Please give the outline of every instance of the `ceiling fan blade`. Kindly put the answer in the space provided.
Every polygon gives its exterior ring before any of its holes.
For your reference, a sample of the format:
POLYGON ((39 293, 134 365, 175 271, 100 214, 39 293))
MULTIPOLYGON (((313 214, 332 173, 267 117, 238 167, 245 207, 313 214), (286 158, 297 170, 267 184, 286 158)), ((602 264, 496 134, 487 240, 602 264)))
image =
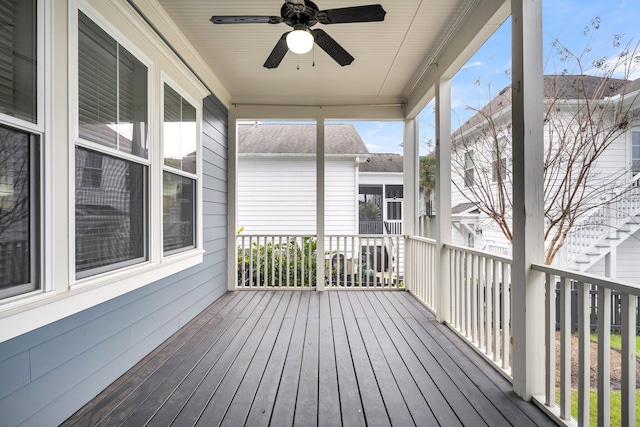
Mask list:
POLYGON ((347 51, 324 31, 320 29, 315 29, 310 31, 313 34, 316 44, 322 48, 326 53, 342 66, 350 65, 354 59, 347 51))
POLYGON ((266 68, 270 69, 277 68, 281 62, 288 51, 288 47, 286 41, 286 37, 289 32, 285 32, 281 37, 277 43, 269 56, 263 65, 266 68))
POLYGON ((277 24, 283 22, 282 18, 278 16, 212 16, 210 19, 211 22, 215 24, 247 24, 262 23, 277 24))
POLYGON ((287 3, 295 4, 304 5, 304 0, 286 0, 286 4, 287 3))
POLYGON ((370 22, 383 21, 386 14, 386 12, 380 4, 373 4, 375 5, 370 5, 342 8, 325 10, 317 12, 316 17, 317 21, 323 24, 333 24, 359 22, 370 22))

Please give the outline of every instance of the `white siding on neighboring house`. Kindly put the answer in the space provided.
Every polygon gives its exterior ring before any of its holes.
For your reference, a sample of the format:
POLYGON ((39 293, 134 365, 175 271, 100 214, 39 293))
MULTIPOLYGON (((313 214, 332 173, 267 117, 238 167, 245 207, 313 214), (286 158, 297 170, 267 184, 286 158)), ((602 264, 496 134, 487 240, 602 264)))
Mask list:
POLYGON ((327 157, 325 164, 325 224, 326 234, 358 234, 357 212, 358 182, 356 161, 352 158, 331 158, 327 157))
MULTIPOLYGON (((637 231, 634 235, 630 236, 617 247, 616 280, 628 281, 634 283, 640 283, 640 268, 638 268, 638 262, 640 255, 640 231, 637 231)), ((587 270, 587 273, 596 275, 605 276, 605 260, 604 257, 587 270)))
MULTIPOLYGON (((316 234, 316 179, 315 158, 311 156, 296 155, 278 156, 254 156, 240 156, 238 163, 238 226, 243 228, 243 234, 316 234)), ((355 169, 355 158, 326 158, 325 165, 325 229, 327 234, 357 234, 356 210, 357 188, 355 169)))

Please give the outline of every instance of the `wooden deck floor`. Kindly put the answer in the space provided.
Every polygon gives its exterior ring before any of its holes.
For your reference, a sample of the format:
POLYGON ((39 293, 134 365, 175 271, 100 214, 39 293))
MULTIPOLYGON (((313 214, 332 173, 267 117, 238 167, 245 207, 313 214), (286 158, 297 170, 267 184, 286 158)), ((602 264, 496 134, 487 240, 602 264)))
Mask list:
POLYGON ((522 401, 513 394, 507 381, 458 337, 441 324, 408 293, 397 291, 329 291, 320 293, 309 291, 250 291, 227 293, 64 423, 68 426, 120 425, 131 426, 213 426, 270 425, 375 426, 380 425, 411 426, 461 425, 472 426, 505 426, 556 425, 533 404, 522 401))

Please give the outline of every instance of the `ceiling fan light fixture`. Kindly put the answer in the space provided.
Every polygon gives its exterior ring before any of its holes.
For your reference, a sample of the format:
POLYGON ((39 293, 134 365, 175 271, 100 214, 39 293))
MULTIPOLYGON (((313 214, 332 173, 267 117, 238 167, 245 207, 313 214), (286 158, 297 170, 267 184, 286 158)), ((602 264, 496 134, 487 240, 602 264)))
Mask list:
POLYGON ((288 33, 286 37, 287 47, 294 53, 299 54, 303 54, 307 53, 312 49, 314 42, 314 37, 309 31, 301 29, 297 29, 288 33))

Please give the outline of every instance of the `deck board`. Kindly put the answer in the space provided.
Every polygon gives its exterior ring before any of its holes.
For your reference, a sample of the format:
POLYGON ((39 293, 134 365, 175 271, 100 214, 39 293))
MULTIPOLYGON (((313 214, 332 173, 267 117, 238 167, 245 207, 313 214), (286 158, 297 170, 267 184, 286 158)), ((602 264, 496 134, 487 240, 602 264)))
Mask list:
POLYGON ((447 426, 556 425, 533 404, 521 400, 512 392, 509 382, 463 341, 405 291, 264 291, 227 293, 65 422, 65 426, 123 425, 178 426, 289 426, 335 426, 436 425, 447 426))

